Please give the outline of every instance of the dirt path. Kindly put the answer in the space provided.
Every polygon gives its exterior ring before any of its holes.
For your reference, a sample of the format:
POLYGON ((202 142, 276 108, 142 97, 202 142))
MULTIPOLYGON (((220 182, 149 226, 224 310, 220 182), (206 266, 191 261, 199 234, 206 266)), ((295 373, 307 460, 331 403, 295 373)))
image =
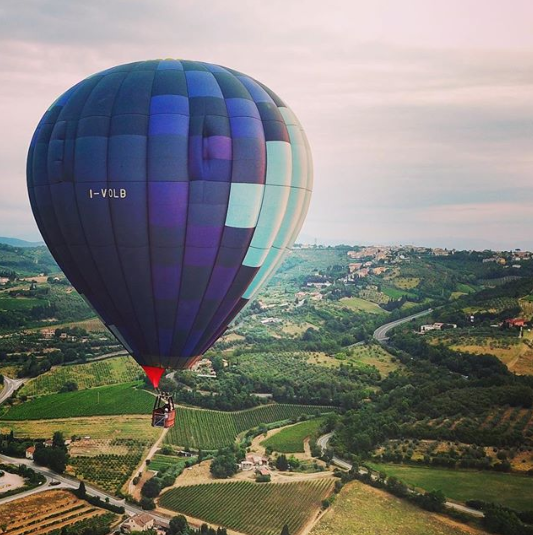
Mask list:
MULTIPOLYGON (((157 440, 152 446, 148 452, 147 455, 142 458, 139 464, 133 472, 128 482, 127 493, 134 496, 136 492, 140 489, 141 485, 139 483, 136 487, 133 483, 133 480, 139 472, 143 472, 146 466, 146 460, 151 459, 155 454, 159 448, 161 443, 165 437, 168 432, 168 429, 163 429, 162 433, 157 440)), ((143 480, 145 479, 143 473, 143 480)))

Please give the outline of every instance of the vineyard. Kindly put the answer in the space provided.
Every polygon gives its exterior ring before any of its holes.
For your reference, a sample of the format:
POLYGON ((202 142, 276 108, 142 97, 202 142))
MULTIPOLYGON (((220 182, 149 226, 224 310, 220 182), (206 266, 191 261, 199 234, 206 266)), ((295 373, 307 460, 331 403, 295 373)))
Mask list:
POLYGON ((50 371, 31 380, 20 390, 20 394, 31 396, 37 396, 59 392, 66 382, 75 382, 80 390, 107 385, 132 382, 139 379, 143 374, 141 368, 130 356, 113 358, 79 365, 57 367, 50 371))
POLYGON ((238 434, 242 432, 257 426, 262 423, 266 424, 285 421, 296 418, 304 414, 314 414, 318 411, 325 412, 331 412, 333 408, 303 405, 273 404, 242 411, 230 412, 203 410, 179 407, 177 411, 175 426, 170 430, 165 439, 166 443, 186 447, 199 448, 211 450, 230 445, 234 442, 238 434))
POLYGON ((282 430, 269 438, 261 442, 262 447, 271 447, 273 451, 284 453, 304 453, 304 440, 316 434, 324 420, 319 418, 319 419, 312 420, 300 423, 282 430))
POLYGON ((128 441, 129 453, 124 455, 116 454, 102 454, 91 456, 80 456, 72 457, 69 462, 76 476, 77 477, 115 494, 119 491, 135 469, 140 463, 144 448, 141 443, 133 441, 128 441))
POLYGON ((169 467, 170 466, 175 467, 179 467, 181 472, 185 466, 187 462, 194 462, 196 458, 195 457, 191 458, 178 457, 171 455, 155 454, 152 458, 149 467, 149 469, 156 472, 169 467))
POLYGON ((154 397, 146 391, 136 388, 142 383, 127 383, 118 385, 99 387, 82 391, 45 395, 10 408, 0 416, 1 420, 32 420, 118 414, 145 414, 151 411, 153 404, 154 397))
POLYGON ((1 523, 7 527, 1 532, 11 535, 20 535, 28 533, 39 534, 61 529, 91 519, 93 527, 96 522, 102 526, 109 526, 116 516, 101 509, 94 507, 79 499, 69 492, 58 489, 58 491, 48 491, 29 496, 0 506, 0 515, 1 523))
POLYGON ((279 535, 284 525, 288 524, 290 535, 297 535, 309 520, 314 517, 321 506, 321 501, 327 497, 332 488, 332 479, 326 478, 307 481, 293 482, 281 484, 260 484, 248 482, 212 483, 174 488, 164 493, 159 500, 159 505, 167 509, 251 535, 279 535))

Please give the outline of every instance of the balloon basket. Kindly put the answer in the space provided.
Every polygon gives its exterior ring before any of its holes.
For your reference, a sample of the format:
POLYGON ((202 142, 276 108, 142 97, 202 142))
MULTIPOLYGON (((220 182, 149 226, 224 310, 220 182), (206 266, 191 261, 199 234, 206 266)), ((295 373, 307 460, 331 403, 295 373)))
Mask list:
POLYGON ((173 399, 171 395, 160 393, 156 399, 152 413, 152 427, 165 428, 170 428, 174 426, 176 413, 173 399))

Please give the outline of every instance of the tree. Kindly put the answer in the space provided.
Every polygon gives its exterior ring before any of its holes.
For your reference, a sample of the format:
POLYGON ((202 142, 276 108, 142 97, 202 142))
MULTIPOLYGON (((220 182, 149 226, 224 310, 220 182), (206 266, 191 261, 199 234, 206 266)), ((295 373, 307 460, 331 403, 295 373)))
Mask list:
POLYGON ((140 504, 143 510, 151 510, 155 509, 155 503, 153 499, 154 498, 150 498, 143 496, 140 501, 140 504))
POLYGON ((52 443, 52 447, 57 448, 63 449, 66 453, 67 450, 62 431, 56 431, 53 436, 52 443))
POLYGON ((276 460, 276 468, 281 471, 287 471, 289 467, 289 464, 286 456, 284 455, 280 455, 276 460))
POLYGON ((173 517, 170 521, 169 526, 169 535, 186 535, 188 528, 188 522, 185 516, 181 515, 173 517))
POLYGON ((287 524, 286 523, 283 527, 283 528, 280 535, 290 535, 289 529, 287 524))
POLYGON ((76 495, 80 498, 84 498, 86 495, 86 490, 85 483, 82 481, 80 481, 80 484, 76 492, 76 495))
POLYGON ((211 464, 210 470, 212 475, 216 478, 226 479, 237 473, 237 460, 235 455, 231 449, 218 450, 219 452, 211 464))
POLYGON ((143 487, 141 488, 141 492, 142 496, 149 498, 154 498, 158 496, 161 490, 161 484, 156 478, 152 478, 144 483, 143 487))

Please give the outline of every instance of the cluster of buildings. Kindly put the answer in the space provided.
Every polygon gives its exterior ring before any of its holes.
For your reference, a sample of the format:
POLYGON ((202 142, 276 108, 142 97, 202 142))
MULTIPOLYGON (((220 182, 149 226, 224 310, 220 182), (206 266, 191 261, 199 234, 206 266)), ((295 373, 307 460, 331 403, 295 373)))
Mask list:
POLYGON ((250 471, 255 470, 256 475, 266 476, 270 475, 269 464, 269 458, 261 456, 252 454, 248 454, 244 460, 240 462, 239 467, 242 471, 250 471))

